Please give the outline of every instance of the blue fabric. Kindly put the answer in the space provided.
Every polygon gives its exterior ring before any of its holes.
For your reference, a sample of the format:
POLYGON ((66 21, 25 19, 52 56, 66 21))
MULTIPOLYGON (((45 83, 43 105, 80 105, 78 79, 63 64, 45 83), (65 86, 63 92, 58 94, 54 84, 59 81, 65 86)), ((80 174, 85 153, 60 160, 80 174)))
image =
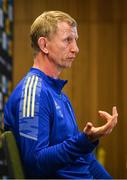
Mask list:
POLYGON ((54 79, 45 75, 44 73, 37 69, 31 68, 27 75, 24 78, 17 86, 11 95, 5 107, 4 118, 5 130, 12 130, 15 136, 19 147, 26 172, 27 177, 32 178, 60 178, 81 179, 106 178, 111 178, 110 176, 98 162, 95 158, 92 152, 96 147, 99 141, 92 143, 88 140, 86 135, 78 130, 75 115, 72 107, 68 98, 62 91, 63 86, 68 82, 63 80, 58 79, 54 79))

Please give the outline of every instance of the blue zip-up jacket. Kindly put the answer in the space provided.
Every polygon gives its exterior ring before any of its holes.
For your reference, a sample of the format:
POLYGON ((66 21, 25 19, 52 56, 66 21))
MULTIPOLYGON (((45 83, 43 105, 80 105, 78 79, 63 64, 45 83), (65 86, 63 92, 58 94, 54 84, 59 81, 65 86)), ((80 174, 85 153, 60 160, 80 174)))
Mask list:
POLYGON ((68 98, 62 91, 63 86, 65 85, 67 81, 52 78, 46 75, 41 71, 32 67, 24 78, 17 86, 8 100, 5 107, 4 116, 4 120, 5 130, 12 130, 16 138, 17 143, 19 147, 27 178, 58 178, 79 179, 83 178, 86 179, 99 178, 103 179, 111 178, 110 176, 95 158, 92 152, 98 144, 98 141, 94 143, 90 142, 87 137, 84 133, 79 131, 76 122, 75 116, 72 107, 68 98))

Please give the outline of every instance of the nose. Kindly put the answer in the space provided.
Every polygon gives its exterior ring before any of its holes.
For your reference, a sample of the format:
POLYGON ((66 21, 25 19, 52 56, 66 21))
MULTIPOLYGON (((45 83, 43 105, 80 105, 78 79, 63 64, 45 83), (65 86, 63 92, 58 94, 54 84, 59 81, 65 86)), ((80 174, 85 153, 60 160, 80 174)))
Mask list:
POLYGON ((75 40, 72 45, 71 50, 71 52, 78 54, 79 50, 76 40, 75 40))

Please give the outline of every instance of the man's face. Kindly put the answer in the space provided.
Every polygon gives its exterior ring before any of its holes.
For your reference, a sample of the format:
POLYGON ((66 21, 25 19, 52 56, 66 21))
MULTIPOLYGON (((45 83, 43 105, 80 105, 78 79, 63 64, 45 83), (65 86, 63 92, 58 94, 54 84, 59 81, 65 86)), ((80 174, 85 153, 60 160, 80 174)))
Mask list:
POLYGON ((77 42, 76 42, 78 38, 77 28, 76 27, 72 27, 68 24, 65 22, 60 22, 59 24, 58 22, 58 27, 57 32, 53 35, 51 36, 50 40, 47 41, 48 57, 49 60, 52 61, 57 68, 64 68, 71 67, 71 65, 74 59, 79 51, 77 44, 77 42))

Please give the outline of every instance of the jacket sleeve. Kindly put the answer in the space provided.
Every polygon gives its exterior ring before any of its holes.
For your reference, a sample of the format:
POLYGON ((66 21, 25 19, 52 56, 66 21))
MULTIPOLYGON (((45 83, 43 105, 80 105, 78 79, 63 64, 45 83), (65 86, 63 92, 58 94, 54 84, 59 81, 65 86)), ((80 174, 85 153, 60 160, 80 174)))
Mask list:
POLYGON ((99 162, 95 157, 96 156, 92 153, 91 153, 87 156, 89 163, 90 161, 90 165, 89 168, 90 166, 90 171, 93 176, 93 179, 113 179, 113 177, 111 177, 111 176, 106 170, 99 162))
MULTIPOLYGON (((23 160, 27 167, 33 163, 36 163, 41 172, 45 175, 49 173, 55 172, 58 169, 72 162, 77 158, 83 155, 91 152, 97 146, 98 142, 92 143, 88 140, 85 134, 80 132, 75 136, 70 137, 72 138, 67 139, 61 143, 60 144, 50 145, 50 140, 52 112, 53 110, 52 108, 50 99, 46 92, 41 92, 40 96, 37 95, 35 99, 35 106, 34 104, 35 110, 33 111, 29 110, 30 114, 22 117, 22 103, 19 104, 19 131, 20 137, 18 141, 19 141, 21 153, 23 160), (31 111, 33 116, 31 118, 31 111)), ((28 106, 26 106, 26 110, 28 110, 28 106)))
POLYGON ((77 158, 87 153, 91 152, 95 148, 98 143, 99 142, 92 143, 89 141, 84 133, 79 132, 77 135, 65 140, 62 143, 51 146, 50 145, 50 134, 52 114, 51 111, 52 111, 52 107, 50 103, 49 96, 44 93, 41 94, 40 104, 39 121, 39 126, 38 124, 39 129, 38 134, 38 140, 37 140, 35 149, 34 153, 36 161, 37 162, 39 167, 42 169, 51 171, 59 168, 64 166, 69 163, 70 163, 76 159, 77 158))

